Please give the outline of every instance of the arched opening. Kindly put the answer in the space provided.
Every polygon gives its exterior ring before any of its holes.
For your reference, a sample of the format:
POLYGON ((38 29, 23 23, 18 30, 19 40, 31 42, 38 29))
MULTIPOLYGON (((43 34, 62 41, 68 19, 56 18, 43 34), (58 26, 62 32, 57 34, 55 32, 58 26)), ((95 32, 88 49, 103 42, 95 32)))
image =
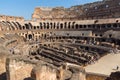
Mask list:
POLYGON ((109 38, 113 37, 112 36, 112 34, 109 34, 109 38))
POLYGON ((67 24, 67 22, 64 23, 64 27, 66 30, 67 24))
POLYGON ((33 27, 31 23, 29 23, 30 28, 32 29, 32 27, 33 27))
POLYGON ((34 29, 36 29, 36 26, 34 26, 34 29))
POLYGON ((50 23, 50 28, 52 28, 53 24, 54 23, 50 23))
POLYGON ((57 29, 59 29, 59 23, 57 23, 57 29))
POLYGON ((39 29, 39 26, 37 26, 37 29, 39 29))
POLYGON ((32 40, 32 35, 30 33, 28 36, 29 41, 31 38, 32 40))
POLYGON ((88 27, 85 25, 84 25, 83 24, 84 28, 88 27))
POLYGON ((42 27, 42 23, 40 21, 40 27, 42 27))
POLYGON ((103 24, 101 26, 102 29, 106 28, 106 26, 107 25, 103 24))
POLYGON ((47 23, 47 29, 49 29, 49 23, 47 23))
POLYGON ((98 35, 99 34, 95 34, 96 38, 98 35))
POLYGON ((27 24, 25 24, 27 30, 28 28, 29 30, 29 25, 27 24))
POLYGON ((113 24, 113 27, 116 28, 117 28, 117 24, 113 24))
POLYGON ((79 25, 79 28, 83 28, 82 25, 79 25))
POLYGON ((60 29, 63 29, 63 24, 61 22, 60 27, 60 29))
POLYGON ((44 22, 43 24, 45 25, 43 26, 45 30, 46 28, 46 23, 44 22))
POLYGON ((76 29, 78 29, 78 24, 75 25, 76 29))
POLYGON ((16 22, 18 25, 21 31, 22 27, 19 22, 16 22))
POLYGON ((100 25, 99 24, 95 26, 95 28, 100 29, 100 25))
POLYGON ((106 24, 107 28, 111 28, 111 24, 107 24, 107 26, 106 24))
POLYGON ((15 22, 11 22, 13 25, 13 27, 16 27, 17 31, 19 29, 16 23, 15 22))
POLYGON ((70 26, 71 22, 69 22, 68 25, 68 29, 70 29, 70 26))
POLYGON ((91 27, 91 25, 88 25, 89 30, 91 27))
POLYGON ((76 22, 72 22, 72 29, 74 29, 75 23, 76 22))
POLYGON ((23 26, 23 31, 25 28, 25 26, 23 26))
POLYGON ((56 26, 56 23, 54 23, 54 30, 56 26))

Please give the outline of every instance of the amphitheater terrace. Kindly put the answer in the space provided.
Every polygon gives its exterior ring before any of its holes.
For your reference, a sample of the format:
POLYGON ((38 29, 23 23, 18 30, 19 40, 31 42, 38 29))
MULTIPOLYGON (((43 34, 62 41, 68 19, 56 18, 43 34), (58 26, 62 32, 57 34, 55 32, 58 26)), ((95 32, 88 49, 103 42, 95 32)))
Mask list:
POLYGON ((59 7, 49 8, 51 7, 36 7, 32 15, 31 20, 25 20, 23 17, 13 16, 0 15, 0 72, 0 80, 119 80, 120 72, 120 58, 119 60, 120 54, 120 0, 102 0, 104 1, 99 1, 82 5, 76 5, 69 8, 59 7))

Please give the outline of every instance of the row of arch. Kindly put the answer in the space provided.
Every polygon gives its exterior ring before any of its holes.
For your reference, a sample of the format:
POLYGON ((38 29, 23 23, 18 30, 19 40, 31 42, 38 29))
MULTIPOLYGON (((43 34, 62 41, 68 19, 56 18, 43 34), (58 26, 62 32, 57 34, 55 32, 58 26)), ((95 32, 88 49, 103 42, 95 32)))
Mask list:
POLYGON ((0 29, 1 31, 6 30, 18 30, 22 29, 22 27, 20 23, 18 22, 13 22, 5 21, 1 21, 0 24, 0 29))
POLYGON ((86 25, 88 24, 84 25, 78 24, 75 22, 66 22, 62 23, 58 22, 54 23, 56 22, 49 22, 51 23, 47 22, 41 22, 37 25, 39 26, 35 26, 31 23, 24 23, 23 25, 18 22, 11 22, 7 21, 4 21, 0 22, 0 31, 11 30, 24 30, 29 29, 27 30, 33 29, 34 30, 39 29, 43 30, 41 29, 113 29, 111 28, 116 29, 120 28, 120 23, 116 23, 106 24, 90 24, 86 25))
POLYGON ((99 29, 104 28, 102 29, 113 28, 120 28, 120 23, 116 23, 106 24, 88 24, 84 25, 83 23, 83 25, 75 23, 76 22, 72 22, 58 23, 46 23, 44 22, 39 24, 41 25, 36 28, 39 29, 99 29))

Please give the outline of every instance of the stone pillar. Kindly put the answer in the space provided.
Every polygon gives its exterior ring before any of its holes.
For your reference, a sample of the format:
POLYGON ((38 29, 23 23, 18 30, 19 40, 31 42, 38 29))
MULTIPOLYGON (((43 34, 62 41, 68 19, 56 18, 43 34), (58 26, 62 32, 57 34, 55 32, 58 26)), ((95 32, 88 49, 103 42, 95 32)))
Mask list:
POLYGON ((57 80, 57 74, 56 76, 57 72, 56 69, 51 66, 43 64, 42 63, 41 65, 34 67, 32 71, 31 76, 34 80, 57 80))
POLYGON ((61 74, 60 79, 57 80, 86 80, 86 76, 85 69, 82 67, 78 65, 67 63, 64 65, 63 65, 62 69, 60 68, 59 72, 63 73, 61 74), (61 72, 61 70, 62 70, 62 71, 61 72))
POLYGON ((31 77, 31 72, 34 65, 28 61, 29 62, 22 60, 24 59, 20 59, 17 57, 15 58, 7 58, 6 62, 6 66, 7 80, 33 80, 29 77, 31 77))
POLYGON ((6 80, 6 67, 5 69, 6 63, 6 56, 2 55, 0 55, 0 80, 4 80, 5 79, 6 80))
POLYGON ((40 65, 36 67, 32 70, 31 77, 35 80, 86 80, 86 74, 84 68, 81 67, 77 65, 72 64, 68 64, 62 65, 59 67, 52 66, 48 65, 44 65, 46 64, 42 65, 40 63, 40 65))

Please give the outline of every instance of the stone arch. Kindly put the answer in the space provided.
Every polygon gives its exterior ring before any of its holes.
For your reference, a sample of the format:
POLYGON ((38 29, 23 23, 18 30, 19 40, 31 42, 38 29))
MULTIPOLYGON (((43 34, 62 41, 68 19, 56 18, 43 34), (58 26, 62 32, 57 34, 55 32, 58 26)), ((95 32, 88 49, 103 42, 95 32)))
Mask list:
POLYGON ((14 22, 10 22, 14 25, 13 26, 17 28, 17 31, 19 29, 18 25, 14 22))
POLYGON ((40 22, 40 29, 43 29, 42 24, 42 22, 40 22))
POLYGON ((53 23, 51 21, 50 25, 51 30, 52 29, 53 23))
POLYGON ((77 24, 75 24, 75 29, 78 29, 79 27, 79 25, 77 24))
POLYGON ((35 29, 37 29, 35 25, 34 28, 35 29))
POLYGON ((7 21, 7 22, 10 26, 11 27, 15 30, 17 30, 18 29, 16 25, 12 24, 12 22, 7 21))
POLYGON ((74 29, 75 23, 76 22, 72 22, 72 29, 74 29))
POLYGON ((59 22, 57 22, 57 29, 59 29, 59 22))
POLYGON ((22 27, 19 22, 16 22, 16 23, 18 26, 21 31, 22 29, 22 27))
POLYGON ((43 29, 46 29, 46 24, 47 23, 43 22, 43 29))
POLYGON ((26 29, 30 29, 30 28, 29 24, 26 23, 25 25, 26 29))
POLYGON ((117 24, 115 22, 113 25, 114 28, 117 28, 117 24))
POLYGON ((47 21, 47 29, 51 28, 50 27, 49 23, 47 21))
POLYGON ((2 30, 9 30, 7 29, 12 30, 10 26, 7 25, 5 21, 3 21, 1 22, 2 26, 2 30))
POLYGON ((54 23, 54 25, 53 29, 55 29, 56 25, 55 21, 54 23))
POLYGON ((118 23, 118 27, 120 28, 120 23, 118 23))
POLYGON ((106 26, 107 25, 103 24, 102 23, 101 28, 105 29, 103 28, 106 28, 106 26))
POLYGON ((33 35, 32 34, 28 34, 28 38, 29 40, 33 38, 33 35))
POLYGON ((92 25, 88 25, 88 28, 91 29, 92 27, 92 25))
POLYGON ((60 23, 60 29, 63 29, 63 23, 60 23))
POLYGON ((42 27, 42 22, 40 22, 40 29, 44 29, 42 27))
POLYGON ((37 29, 41 29, 39 28, 41 27, 37 26, 36 25, 37 29))
POLYGON ((70 26, 71 22, 68 22, 68 29, 72 28, 71 27, 71 24, 70 26))
POLYGON ((21 26, 23 27, 23 31, 24 30, 27 28, 25 26, 21 26))
POLYGON ((31 30, 33 27, 31 23, 28 23, 30 27, 31 30))
POLYGON ((83 25, 79 25, 79 28, 83 28, 83 25))
POLYGON ((111 25, 110 24, 106 24, 106 28, 111 28, 111 25))
POLYGON ((15 27, 12 26, 8 20, 7 22, 5 22, 7 25, 8 26, 12 29, 10 30, 15 30, 15 27))
POLYGON ((100 29, 100 24, 97 24, 95 28, 100 29))
POLYGON ((64 22, 64 29, 68 28, 67 27, 67 22, 64 22))
POLYGON ((15 30, 15 28, 11 26, 10 25, 8 22, 3 21, 6 25, 7 26, 11 29, 9 30, 15 30))
POLYGON ((87 25, 83 25, 83 26, 86 30, 87 25))

